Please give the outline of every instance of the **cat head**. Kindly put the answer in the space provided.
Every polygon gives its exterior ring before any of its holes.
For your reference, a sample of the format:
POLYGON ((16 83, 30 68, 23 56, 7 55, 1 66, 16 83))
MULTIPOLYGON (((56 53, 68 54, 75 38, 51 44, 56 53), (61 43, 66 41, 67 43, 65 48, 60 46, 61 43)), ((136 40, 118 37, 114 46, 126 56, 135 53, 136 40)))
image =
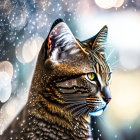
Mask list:
POLYGON ((47 38, 44 42, 38 58, 38 67, 44 71, 43 77, 46 81, 46 85, 50 87, 52 91, 50 95, 51 97, 52 103, 56 103, 63 107, 64 110, 70 112, 74 116, 81 116, 90 114, 92 116, 97 116, 101 115, 104 110, 109 102, 111 98, 109 87, 110 75, 111 77, 110 69, 108 65, 105 60, 105 56, 104 47, 107 37, 108 28, 105 26, 93 37, 89 39, 84 41, 80 41, 76 38, 74 36, 67 25, 62 19, 57 19, 54 23, 47 38))

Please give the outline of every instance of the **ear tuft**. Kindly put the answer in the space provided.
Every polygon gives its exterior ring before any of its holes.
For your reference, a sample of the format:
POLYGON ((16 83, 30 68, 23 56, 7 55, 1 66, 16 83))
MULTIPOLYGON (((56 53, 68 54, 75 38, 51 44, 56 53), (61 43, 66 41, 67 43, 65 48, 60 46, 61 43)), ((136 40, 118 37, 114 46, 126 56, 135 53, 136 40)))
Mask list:
POLYGON ((108 31, 108 27, 105 25, 95 36, 87 40, 82 42, 84 44, 90 47, 91 51, 91 52, 95 52, 101 57, 104 59, 105 59, 104 50, 104 48, 106 44, 108 31))
POLYGON ((55 20, 50 30, 51 31, 55 26, 61 22, 64 22, 64 20, 60 18, 59 18, 55 20))

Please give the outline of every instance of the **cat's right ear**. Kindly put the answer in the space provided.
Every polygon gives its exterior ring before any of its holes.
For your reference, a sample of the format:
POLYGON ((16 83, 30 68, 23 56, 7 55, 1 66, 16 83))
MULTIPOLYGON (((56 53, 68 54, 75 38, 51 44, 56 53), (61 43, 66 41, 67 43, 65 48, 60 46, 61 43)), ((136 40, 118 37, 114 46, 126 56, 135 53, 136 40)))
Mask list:
POLYGON ((60 62, 68 60, 72 55, 74 55, 80 51, 80 47, 78 47, 78 42, 67 25, 62 19, 59 19, 55 21, 54 24, 53 24, 47 39, 46 42, 47 42, 46 46, 47 44, 47 56, 49 56, 53 62, 59 63, 60 62))
POLYGON ((48 36, 43 43, 41 49, 40 54, 42 57, 44 61, 50 57, 50 54, 53 48, 50 46, 50 41, 49 43, 50 38, 50 35, 54 27, 58 24, 65 21, 62 20, 64 19, 57 19, 53 24, 48 35, 48 36))

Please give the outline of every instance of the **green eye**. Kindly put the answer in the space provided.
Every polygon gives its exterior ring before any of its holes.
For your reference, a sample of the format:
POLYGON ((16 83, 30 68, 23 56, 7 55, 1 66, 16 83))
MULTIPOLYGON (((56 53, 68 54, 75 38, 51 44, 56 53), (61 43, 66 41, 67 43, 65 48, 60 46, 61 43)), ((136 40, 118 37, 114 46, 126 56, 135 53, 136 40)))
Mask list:
POLYGON ((88 73, 87 76, 89 80, 93 81, 95 78, 95 74, 93 73, 88 73))

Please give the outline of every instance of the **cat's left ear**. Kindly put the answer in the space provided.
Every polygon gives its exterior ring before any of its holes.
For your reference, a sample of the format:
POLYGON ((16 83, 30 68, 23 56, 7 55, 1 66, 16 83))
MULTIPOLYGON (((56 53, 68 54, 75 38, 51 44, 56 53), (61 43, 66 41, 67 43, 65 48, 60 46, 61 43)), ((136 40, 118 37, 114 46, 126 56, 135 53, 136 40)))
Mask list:
POLYGON ((91 52, 95 52, 104 59, 105 59, 105 53, 103 52, 105 52, 104 48, 106 44, 107 41, 108 27, 105 25, 95 36, 89 39, 82 42, 84 44, 91 47, 89 48, 93 51, 91 52))
POLYGON ((48 47, 47 53, 53 61, 58 62, 64 61, 72 57, 72 55, 74 55, 80 51, 80 47, 78 47, 78 42, 72 33, 67 25, 63 20, 59 19, 57 20, 56 20, 52 26, 51 30, 48 36, 48 42, 47 40, 48 44, 47 43, 48 47))

